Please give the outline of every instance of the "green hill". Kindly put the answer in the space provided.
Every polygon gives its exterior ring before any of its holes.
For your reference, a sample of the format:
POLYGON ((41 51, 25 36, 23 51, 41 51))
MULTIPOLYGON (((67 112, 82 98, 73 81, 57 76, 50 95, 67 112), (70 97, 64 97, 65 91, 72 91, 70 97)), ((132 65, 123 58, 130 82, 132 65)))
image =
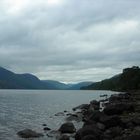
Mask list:
POLYGON ((140 89, 140 68, 137 66, 133 66, 132 68, 128 68, 124 69, 122 73, 115 76, 109 79, 106 79, 99 82, 94 83, 86 87, 82 87, 81 89, 90 90, 115 90, 120 91, 129 90, 133 90, 140 89))

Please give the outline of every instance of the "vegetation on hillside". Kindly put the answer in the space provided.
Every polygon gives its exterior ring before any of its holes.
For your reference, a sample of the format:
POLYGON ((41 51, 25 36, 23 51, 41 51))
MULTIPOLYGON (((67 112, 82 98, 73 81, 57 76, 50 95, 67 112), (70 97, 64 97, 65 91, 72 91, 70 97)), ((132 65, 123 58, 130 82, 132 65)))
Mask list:
POLYGON ((115 76, 109 79, 106 79, 99 82, 94 83, 86 87, 83 87, 80 89, 93 90, 91 89, 96 90, 116 90, 120 91, 129 90, 133 90, 140 89, 140 68, 137 66, 133 66, 132 68, 128 68, 124 69, 122 73, 115 76))

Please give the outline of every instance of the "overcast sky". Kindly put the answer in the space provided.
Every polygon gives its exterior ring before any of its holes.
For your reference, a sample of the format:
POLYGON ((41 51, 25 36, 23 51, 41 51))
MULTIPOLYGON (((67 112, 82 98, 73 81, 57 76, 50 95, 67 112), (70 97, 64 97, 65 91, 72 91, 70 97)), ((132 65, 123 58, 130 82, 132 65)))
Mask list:
POLYGON ((121 72, 123 68, 135 65, 140 65, 140 0, 67 0, 0 0, 0 66, 4 67, 17 73, 33 73, 41 79, 51 79, 66 82, 93 81, 98 81, 113 76, 113 75, 121 72))

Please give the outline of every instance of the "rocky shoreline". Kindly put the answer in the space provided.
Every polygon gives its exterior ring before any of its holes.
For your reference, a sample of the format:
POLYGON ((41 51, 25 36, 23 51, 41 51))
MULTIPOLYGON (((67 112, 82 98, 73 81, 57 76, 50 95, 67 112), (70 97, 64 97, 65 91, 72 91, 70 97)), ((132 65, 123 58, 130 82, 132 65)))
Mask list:
MULTIPOLYGON (((112 96, 107 99, 98 101, 94 100, 92 101, 88 104, 84 104, 77 107, 73 108, 73 113, 67 113, 67 111, 63 111, 65 112, 67 117, 66 119, 66 123, 62 124, 59 129, 58 128, 57 134, 58 132, 57 139, 62 140, 68 140, 72 139, 77 140, 140 140, 140 91, 132 91, 130 92, 123 93, 111 95, 112 96), (77 121, 83 123, 82 127, 77 129, 74 125, 73 121, 77 121)), ((26 137, 30 138, 30 136, 39 137, 44 136, 40 134, 30 130, 26 131, 24 130, 17 133, 20 137, 26 137), (31 135, 28 134, 30 133, 31 135)), ((48 135, 49 137, 49 132, 48 135)))

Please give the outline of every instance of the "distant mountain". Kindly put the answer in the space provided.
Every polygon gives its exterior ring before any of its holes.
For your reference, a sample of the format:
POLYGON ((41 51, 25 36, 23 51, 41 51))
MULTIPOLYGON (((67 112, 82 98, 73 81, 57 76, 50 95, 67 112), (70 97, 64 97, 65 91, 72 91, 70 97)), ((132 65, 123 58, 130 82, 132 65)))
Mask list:
POLYGON ((40 80, 35 76, 31 74, 16 74, 12 72, 1 67, 0 68, 0 88, 3 89, 47 89, 47 85, 43 82, 40 80))
POLYGON ((48 89, 52 89, 63 90, 80 90, 81 87, 90 85, 91 84, 93 83, 91 82, 82 82, 74 84, 70 83, 71 84, 67 84, 60 82, 52 80, 41 80, 46 83, 48 87, 48 89))
POLYGON ((46 83, 46 84, 49 90, 50 89, 63 90, 68 88, 72 85, 68 84, 66 84, 58 81, 50 80, 42 80, 42 82, 46 83))
POLYGON ((140 68, 137 66, 133 66, 132 68, 128 68, 124 69, 122 73, 115 76, 109 79, 106 79, 99 82, 94 83, 88 86, 82 87, 81 89, 91 90, 95 89, 93 90, 115 90, 120 91, 133 90, 140 89, 140 68))
POLYGON ((46 89, 69 90, 77 90, 81 89, 92 90, 92 89, 97 90, 118 90, 122 91, 125 90, 129 90, 140 89, 140 68, 136 66, 133 67, 124 69, 122 73, 115 76, 109 79, 101 80, 103 81, 93 83, 91 82, 82 82, 74 84, 67 84, 56 81, 50 80, 41 80, 35 76, 31 74, 17 74, 10 71, 1 67, 0 68, 0 89, 46 89))
POLYGON ((59 90, 74 90, 72 89, 76 90, 80 89, 82 86, 86 86, 90 84, 92 83, 90 82, 84 82, 73 84, 67 84, 52 80, 41 80, 35 76, 31 74, 17 74, 10 71, 4 68, 0 67, 0 89, 42 89, 59 90))
POLYGON ((81 88, 82 87, 91 85, 93 82, 82 82, 74 84, 73 84, 68 88, 66 89, 71 90, 80 90, 81 88))

